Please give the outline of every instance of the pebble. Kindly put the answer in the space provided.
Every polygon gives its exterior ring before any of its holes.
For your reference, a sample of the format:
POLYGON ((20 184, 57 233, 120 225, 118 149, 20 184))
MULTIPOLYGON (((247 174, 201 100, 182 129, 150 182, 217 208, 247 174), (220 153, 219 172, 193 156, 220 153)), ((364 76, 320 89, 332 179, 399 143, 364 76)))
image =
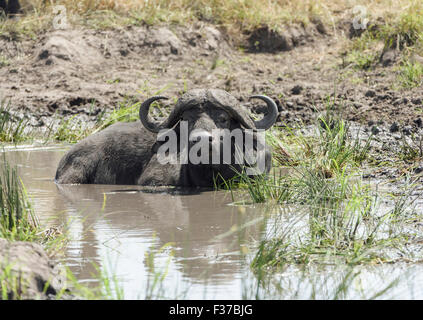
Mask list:
POLYGON ((421 105, 422 103, 422 99, 420 98, 414 98, 410 101, 415 105, 421 105))
POLYGON ((408 103, 408 99, 404 97, 405 98, 399 98, 395 100, 392 104, 395 106, 399 105, 400 104, 406 104, 408 103))
POLYGON ((392 49, 390 50, 388 50, 383 53, 380 58, 380 61, 384 67, 390 66, 391 65, 395 62, 397 55, 396 51, 392 49))
POLYGON ((292 94, 296 95, 300 94, 303 89, 304 88, 300 85, 295 85, 291 90, 292 94))
POLYGON ((416 174, 420 174, 419 173, 423 172, 423 167, 422 166, 418 166, 420 167, 416 167, 414 170, 414 173, 416 174))
POLYGON ((366 97, 374 97, 376 94, 377 93, 373 90, 368 90, 365 94, 366 97))
POLYGON ((417 126, 418 128, 422 128, 423 124, 423 122, 421 118, 420 117, 418 118, 413 121, 417 126))
POLYGON ((403 134, 407 135, 411 135, 411 128, 409 126, 405 126, 407 127, 404 127, 402 131, 403 133, 403 134))
POLYGON ((373 135, 377 135, 380 131, 380 130, 377 126, 373 126, 371 129, 371 131, 373 135))
POLYGON ((390 127, 390 129, 389 129, 391 133, 398 132, 399 130, 399 126, 395 121, 390 127))

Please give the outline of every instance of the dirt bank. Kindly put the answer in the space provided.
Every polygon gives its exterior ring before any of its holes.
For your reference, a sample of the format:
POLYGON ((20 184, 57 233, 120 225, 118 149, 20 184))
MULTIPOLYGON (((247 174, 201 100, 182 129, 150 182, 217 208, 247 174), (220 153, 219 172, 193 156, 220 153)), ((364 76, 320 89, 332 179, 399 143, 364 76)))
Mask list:
POLYGON ((3 99, 10 100, 12 109, 35 116, 32 125, 43 125, 45 119, 57 112, 62 115, 77 114, 87 121, 102 110, 116 107, 126 99, 142 99, 161 90, 170 96, 176 97, 186 89, 198 87, 218 87, 227 90, 243 101, 253 93, 265 93, 276 99, 280 106, 282 121, 303 120, 307 121, 314 117, 316 109, 324 109, 328 95, 337 96, 346 106, 345 118, 363 123, 391 125, 397 123, 418 127, 423 97, 421 88, 406 90, 394 90, 391 85, 396 73, 395 66, 383 66, 383 56, 380 64, 368 71, 353 71, 343 63, 342 51, 349 36, 348 28, 341 26, 333 30, 327 30, 319 24, 308 27, 289 28, 285 33, 276 33, 262 28, 245 36, 244 43, 234 43, 230 37, 212 25, 197 23, 189 27, 174 26, 150 27, 129 27, 117 30, 94 30, 80 29, 52 30, 42 35, 36 40, 14 41, 0 38, 0 54, 6 61, 0 69, 0 91, 3 99))
POLYGON ((7 299, 55 299, 65 284, 65 277, 61 275, 59 267, 50 261, 48 256, 40 245, 35 243, 18 241, 14 242, 9 242, 4 239, 0 239, 0 277, 1 281, 0 286, 1 291, 7 293, 7 299))

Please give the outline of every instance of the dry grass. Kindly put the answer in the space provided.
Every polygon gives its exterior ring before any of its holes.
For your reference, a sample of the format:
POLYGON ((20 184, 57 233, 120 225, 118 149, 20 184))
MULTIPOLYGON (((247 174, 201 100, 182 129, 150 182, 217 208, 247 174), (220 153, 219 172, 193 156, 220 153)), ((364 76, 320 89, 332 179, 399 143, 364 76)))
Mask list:
POLYGON ((355 1, 347 0, 308 0, 304 1, 290 0, 269 0, 265 1, 245 0, 125 0, 59 0, 55 1, 37 0, 20 0, 26 12, 25 18, 18 21, 6 21, 0 27, 0 33, 6 33, 14 28, 17 33, 27 33, 51 27, 53 16, 52 7, 56 5, 65 5, 68 15, 68 21, 74 24, 82 24, 100 28, 142 23, 152 24, 165 23, 173 23, 182 24, 200 20, 206 21, 223 26, 232 31, 249 30, 262 25, 266 25, 272 29, 277 29, 288 24, 297 23, 306 24, 318 18, 326 24, 331 25, 339 19, 350 19, 358 14, 353 14, 353 8, 357 5, 362 5, 366 7, 368 16, 373 21, 380 17, 389 22, 394 22, 402 11, 419 12, 423 6, 422 1, 418 0, 409 1, 405 0, 396 1, 392 0, 355 1))
POLYGON ((261 1, 247 0, 169 0, 132 0, 126 1, 120 0, 110 1, 84 1, 64 0, 62 1, 55 1, 55 4, 63 4, 73 12, 80 14, 84 14, 100 10, 105 11, 113 11, 120 14, 127 14, 136 16, 149 23, 165 22, 169 23, 182 23, 200 19, 223 25, 230 27, 236 26, 243 29, 253 27, 261 24, 265 24, 274 27, 285 23, 298 22, 302 22, 306 23, 315 15, 319 15, 319 0, 298 1, 294 0, 261 1))
POLYGON ((53 20, 58 16, 53 13, 53 7, 57 5, 65 5, 67 12, 67 22, 72 25, 98 29, 113 28, 118 28, 130 25, 152 24, 191 24, 196 21, 205 21, 226 28, 229 34, 238 35, 261 26, 266 26, 270 29, 277 30, 292 24, 306 24, 319 20, 330 29, 334 29, 338 21, 352 21, 360 15, 353 10, 357 6, 362 6, 366 8, 366 16, 369 20, 369 24, 386 24, 385 30, 390 30, 391 34, 385 36, 392 40, 396 40, 396 34, 407 34, 411 29, 412 37, 416 37, 415 31, 421 30, 421 24, 423 13, 423 1, 417 0, 308 0, 301 1, 292 0, 163 0, 21 0, 25 13, 20 19, 0 19, 0 35, 15 38, 22 35, 34 37, 40 32, 53 28, 53 20))

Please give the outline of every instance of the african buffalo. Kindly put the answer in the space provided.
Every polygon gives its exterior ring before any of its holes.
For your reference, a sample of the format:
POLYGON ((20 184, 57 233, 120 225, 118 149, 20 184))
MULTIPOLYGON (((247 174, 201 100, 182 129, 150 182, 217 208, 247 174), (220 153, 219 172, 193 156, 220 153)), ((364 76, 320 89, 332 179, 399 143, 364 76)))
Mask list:
MULTIPOLYGON (((217 179, 230 179, 245 167, 250 167, 254 165, 250 160, 236 162, 237 147, 253 149, 258 152, 259 144, 258 133, 268 129, 276 122, 278 110, 274 101, 267 96, 259 95, 250 97, 263 100, 267 105, 267 112, 261 120, 254 121, 237 99, 225 91, 217 89, 195 89, 187 92, 179 99, 167 119, 160 123, 149 116, 150 105, 156 100, 167 99, 162 96, 155 96, 142 103, 139 114, 142 126, 137 123, 117 123, 80 141, 61 159, 54 180, 59 184, 113 184, 192 187, 213 187, 217 179), (170 149, 163 153, 164 145, 172 142, 180 161, 162 162, 164 154, 170 154, 170 149), (218 136, 216 132, 225 132, 241 132, 244 136, 240 146, 234 142, 234 136, 218 136), (226 155, 222 151, 229 144, 230 158, 222 159, 226 155), (191 155, 203 157, 201 162, 194 162, 191 155), (183 151, 190 155, 185 162, 181 160, 183 151), (188 139, 184 150, 183 135, 188 139), (198 145, 204 146, 204 140, 207 144, 205 148, 198 149, 198 145), (253 141, 252 145, 247 146, 247 141, 253 141), (219 155, 211 161, 215 154, 219 155)), ((271 166, 271 154, 269 148, 262 143, 264 169, 261 173, 267 173, 271 166)), ((243 150, 246 154, 252 150, 243 150)))

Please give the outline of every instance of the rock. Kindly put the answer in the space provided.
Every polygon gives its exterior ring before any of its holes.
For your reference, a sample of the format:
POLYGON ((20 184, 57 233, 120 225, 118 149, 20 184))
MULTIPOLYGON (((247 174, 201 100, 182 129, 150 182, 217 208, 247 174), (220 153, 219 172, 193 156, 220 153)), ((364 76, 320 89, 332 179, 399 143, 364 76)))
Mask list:
POLYGON ((397 123, 395 121, 390 127, 390 129, 389 129, 391 133, 394 133, 399 131, 399 127, 397 123))
POLYGON ((380 130, 377 126, 373 126, 371 129, 371 131, 373 135, 377 135, 380 131, 380 130))
POLYGON ((421 166, 419 166, 415 168, 414 169, 414 173, 417 174, 421 174, 419 173, 423 172, 423 166, 419 165, 421 166))
POLYGON ((363 107, 363 104, 359 102, 353 102, 353 106, 358 109, 363 107))
POLYGON ((289 111, 284 110, 280 112, 279 118, 282 119, 288 119, 290 118, 290 114, 289 111))
POLYGON ((327 33, 326 27, 325 26, 322 21, 318 18, 314 18, 312 21, 315 26, 317 31, 322 34, 326 35, 327 33))
POLYGON ((366 97, 374 97, 376 94, 377 93, 373 90, 368 90, 365 94, 366 97))
POLYGON ((72 33, 66 33, 58 30, 57 32, 53 33, 39 49, 36 55, 36 62, 40 62, 46 65, 52 65, 66 63, 78 63, 91 65, 101 63, 102 59, 101 54, 94 48, 86 43, 86 42, 82 37, 76 36, 72 33))
POLYGON ((271 30, 266 26, 255 29, 249 36, 247 40, 251 51, 267 52, 288 51, 293 49, 296 44, 298 44, 301 36, 299 32, 294 32, 293 30, 282 32, 271 30), (295 35, 291 35, 292 32, 295 35))
POLYGON ((31 118, 30 123, 31 126, 34 127, 41 127, 45 125, 44 121, 41 119, 39 119, 31 118))
POLYGON ((377 101, 381 101, 391 99, 391 96, 388 94, 379 94, 377 97, 377 101))
POLYGON ((385 67, 392 65, 396 62, 397 58, 397 51, 394 49, 389 49, 385 51, 384 51, 380 57, 380 63, 385 67))
POLYGON ((411 99, 411 102, 415 105, 421 105, 422 103, 422 99, 420 98, 415 98, 411 99))
POLYGON ((403 98, 399 98, 395 100, 392 104, 395 106, 402 104, 406 104, 408 103, 408 99, 405 97, 403 98))
POLYGON ((278 108, 278 112, 281 112, 283 109, 283 107, 279 99, 274 99, 278 108))
POLYGON ((402 131, 404 135, 411 135, 412 130, 410 126, 405 126, 407 127, 404 127, 402 131))
POLYGON ((57 265, 52 263, 43 249, 40 245, 35 243, 18 241, 14 242, 10 242, 4 239, 0 239, 0 277, 7 267, 11 268, 9 278, 13 281, 18 281, 17 285, 18 292, 9 288, 0 288, 0 290, 7 290, 8 298, 13 299, 19 298, 26 299, 47 299, 56 295, 64 287, 65 277, 61 275, 57 265))
POLYGON ((164 27, 155 29, 148 33, 148 37, 145 41, 146 44, 154 48, 159 47, 163 49, 161 53, 166 54, 177 54, 181 53, 182 43, 174 33, 168 29, 164 27))
POLYGON ((422 128, 423 124, 423 122, 421 118, 420 117, 412 121, 417 125, 418 128, 422 128))
POLYGON ((419 63, 423 65, 423 57, 417 54, 413 54, 410 59, 411 62, 415 63, 419 63))
POLYGON ((291 93, 295 95, 296 95, 300 94, 303 89, 304 88, 300 85, 296 85, 291 89, 291 93))
POLYGON ((219 46, 220 41, 221 43, 222 36, 221 32, 215 28, 208 26, 204 28, 204 29, 206 36, 206 40, 208 45, 208 49, 211 50, 216 50, 219 46))
POLYGON ((297 28, 290 27, 288 31, 288 33, 291 39, 293 46, 304 45, 305 43, 304 41, 303 43, 304 37, 304 30, 297 28))

